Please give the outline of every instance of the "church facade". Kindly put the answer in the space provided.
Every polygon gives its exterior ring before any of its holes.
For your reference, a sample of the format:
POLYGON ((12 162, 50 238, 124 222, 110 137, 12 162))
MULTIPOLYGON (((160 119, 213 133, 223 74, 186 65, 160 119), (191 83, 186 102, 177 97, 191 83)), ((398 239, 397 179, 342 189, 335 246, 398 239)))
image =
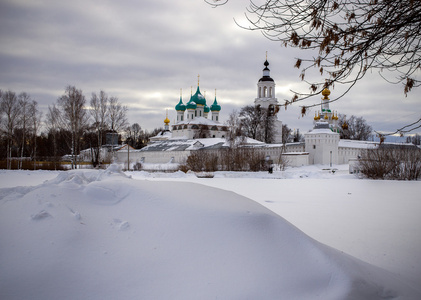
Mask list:
POLYGON ((218 103, 216 97, 216 89, 215 92, 215 97, 213 103, 208 107, 206 99, 201 93, 198 81, 196 93, 191 95, 189 100, 185 105, 183 102, 182 96, 180 92, 180 99, 178 103, 175 107, 176 113, 177 113, 176 122, 172 127, 172 138, 185 139, 212 138, 225 138, 228 128, 220 122, 219 115, 222 107, 218 103))

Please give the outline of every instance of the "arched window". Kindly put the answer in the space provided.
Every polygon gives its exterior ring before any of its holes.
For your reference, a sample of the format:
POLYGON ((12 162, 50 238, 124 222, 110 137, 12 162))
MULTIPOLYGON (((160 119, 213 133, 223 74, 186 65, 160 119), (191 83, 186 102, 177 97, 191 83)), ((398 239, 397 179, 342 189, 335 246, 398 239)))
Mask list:
POLYGON ((192 125, 191 129, 199 129, 198 125, 192 125))
POLYGON ((270 116, 273 116, 274 114, 274 108, 273 104, 270 104, 268 108, 268 112, 270 116))
POLYGON ((266 85, 263 89, 263 97, 266 98, 267 96, 267 89, 266 85))
POLYGON ((269 88, 269 93, 268 97, 271 98, 272 98, 272 87, 269 88))
POLYGON ((215 131, 218 130, 217 126, 213 126, 212 125, 211 130, 215 131))

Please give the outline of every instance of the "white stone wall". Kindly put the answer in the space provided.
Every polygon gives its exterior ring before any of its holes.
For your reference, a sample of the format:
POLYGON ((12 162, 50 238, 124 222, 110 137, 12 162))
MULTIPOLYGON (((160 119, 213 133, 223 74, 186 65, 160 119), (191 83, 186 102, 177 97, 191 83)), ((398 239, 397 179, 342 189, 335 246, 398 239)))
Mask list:
MULTIPOLYGON (((187 129, 183 128, 183 129, 172 130, 172 137, 175 138, 179 138, 192 139, 194 138, 196 133, 199 129, 191 129, 191 124, 190 126, 189 124, 187 129)), ((209 137, 212 138, 225 138, 225 136, 227 132, 226 131, 218 130, 209 130, 209 137)), ((218 128, 221 130, 222 126, 218 128)))
POLYGON ((343 147, 339 147, 338 152, 338 164, 347 164, 351 160, 357 159, 361 152, 361 149, 359 148, 343 147))
MULTIPOLYGON (((129 156, 131 163, 141 162, 139 163, 147 163, 160 164, 173 163, 184 164, 187 158, 190 154, 190 151, 141 151, 138 150, 134 151, 130 151, 129 156)), ((127 151, 120 151, 116 153, 118 162, 127 164, 128 154, 127 156, 127 151)))
POLYGON ((297 167, 309 165, 309 154, 305 152, 301 152, 303 153, 286 153, 282 154, 282 157, 286 163, 287 166, 293 167, 297 167))
MULTIPOLYGON (((255 146, 255 149, 263 154, 266 159, 271 160, 275 163, 278 163, 281 152, 284 158, 288 160, 288 165, 294 167, 315 164, 329 165, 332 161, 332 164, 346 164, 358 157, 363 149, 370 147, 376 147, 375 143, 356 141, 345 141, 346 147, 339 147, 339 134, 331 132, 320 133, 315 132, 305 135, 305 143, 295 143, 287 144, 285 147, 281 144, 273 144, 269 145, 255 146)), ((184 164, 189 156, 191 151, 147 151, 135 150, 129 152, 131 163, 141 162, 146 163, 160 164, 173 163, 184 164)), ((115 153, 118 162, 127 164, 127 150, 121 150, 115 153)), ((220 151, 218 150, 207 150, 210 151, 220 151)), ((341 141, 342 145, 345 142, 341 141)))

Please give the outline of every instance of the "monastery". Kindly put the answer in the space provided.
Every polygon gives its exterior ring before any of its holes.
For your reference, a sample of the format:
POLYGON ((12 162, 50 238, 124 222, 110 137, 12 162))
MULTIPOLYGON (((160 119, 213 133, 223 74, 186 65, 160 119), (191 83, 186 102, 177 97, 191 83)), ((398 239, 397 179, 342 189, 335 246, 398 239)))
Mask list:
MULTIPOLYGON (((275 119, 275 136, 273 144, 268 144, 252 139, 246 139, 244 146, 254 148, 262 152, 267 159, 276 163, 280 157, 290 166, 299 166, 316 164, 330 166, 338 164, 347 164, 351 160, 356 160, 362 149, 378 147, 379 143, 364 141, 344 140, 340 139, 337 113, 331 111, 329 104, 330 91, 327 89, 323 90, 320 109, 314 116, 314 129, 304 134, 304 142, 282 144, 282 121, 278 119, 279 105, 275 93, 275 81, 270 77, 269 62, 265 59, 262 77, 257 81, 257 96, 254 101, 254 106, 266 107, 275 119)), ((178 103, 174 106, 178 117, 170 129, 170 121, 167 116, 164 121, 164 131, 152 138, 150 143, 144 148, 127 152, 127 147, 117 152, 117 161, 126 163, 129 156, 130 163, 171 164, 184 164, 191 152, 199 149, 211 152, 228 146, 226 139, 228 128, 219 118, 220 112, 222 108, 217 99, 216 92, 212 103, 209 107, 206 98, 201 93, 198 79, 197 91, 191 94, 189 101, 184 104, 181 93, 178 103)))

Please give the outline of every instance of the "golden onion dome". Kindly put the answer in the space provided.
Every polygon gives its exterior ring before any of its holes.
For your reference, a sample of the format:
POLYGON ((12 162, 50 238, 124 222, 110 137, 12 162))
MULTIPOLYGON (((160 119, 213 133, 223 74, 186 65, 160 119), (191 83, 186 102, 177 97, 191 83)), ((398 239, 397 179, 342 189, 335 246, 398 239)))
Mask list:
POLYGON ((329 89, 325 88, 322 92, 322 95, 325 97, 322 99, 327 100, 329 100, 329 97, 328 97, 330 94, 331 93, 329 89))

